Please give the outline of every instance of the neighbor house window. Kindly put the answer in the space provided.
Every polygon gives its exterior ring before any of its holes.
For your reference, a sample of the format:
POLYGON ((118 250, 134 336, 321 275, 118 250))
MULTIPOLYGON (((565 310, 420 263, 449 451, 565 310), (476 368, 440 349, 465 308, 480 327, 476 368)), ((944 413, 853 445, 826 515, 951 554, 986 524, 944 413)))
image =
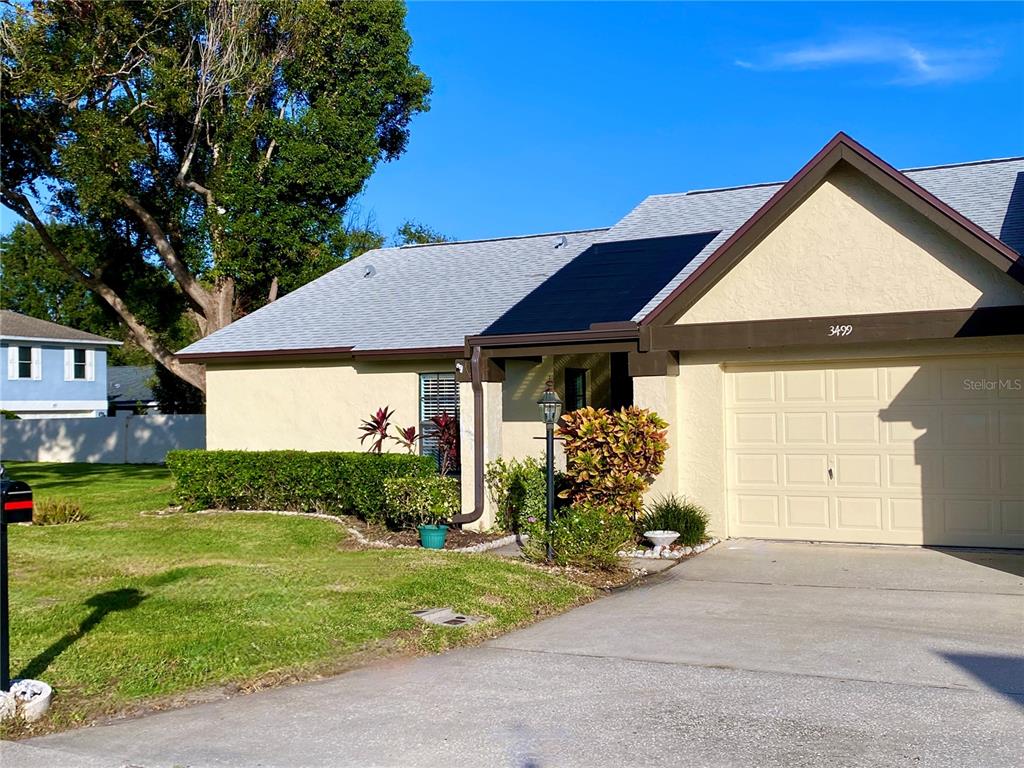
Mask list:
POLYGON ((65 381, 93 381, 95 377, 95 349, 65 349, 65 381))
POLYGON ((565 411, 571 411, 576 410, 586 407, 587 403, 587 384, 586 377, 587 373, 586 369, 568 368, 565 371, 565 411))
POLYGON ((41 348, 26 346, 8 347, 8 379, 41 379, 41 348))
POLYGON ((433 427, 430 420, 434 417, 444 413, 458 420, 459 410, 458 389, 454 373, 424 373, 419 376, 420 394, 419 392, 420 428, 422 438, 420 442, 420 453, 437 457, 437 441, 432 438, 433 427))

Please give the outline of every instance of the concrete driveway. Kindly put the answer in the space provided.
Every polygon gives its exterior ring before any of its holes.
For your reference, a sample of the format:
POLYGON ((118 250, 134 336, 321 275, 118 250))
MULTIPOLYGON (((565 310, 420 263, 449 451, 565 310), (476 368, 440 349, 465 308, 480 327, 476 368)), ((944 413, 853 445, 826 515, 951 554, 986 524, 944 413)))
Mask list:
POLYGON ((337 678, 9 745, 0 750, 5 766, 537 766, 1019 766, 1024 750, 1024 555, 731 540, 647 583, 476 648, 361 670, 337 678))

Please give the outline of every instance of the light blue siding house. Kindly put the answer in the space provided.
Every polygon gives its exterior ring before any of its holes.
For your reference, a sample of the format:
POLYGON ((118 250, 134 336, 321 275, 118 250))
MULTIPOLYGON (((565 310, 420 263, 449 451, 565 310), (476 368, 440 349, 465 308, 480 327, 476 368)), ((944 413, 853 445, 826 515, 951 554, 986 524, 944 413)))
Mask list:
POLYGON ((23 419, 103 416, 107 415, 107 347, 122 344, 113 340, 7 310, 0 310, 0 362, 6 369, 0 377, 0 409, 13 412, 23 419))

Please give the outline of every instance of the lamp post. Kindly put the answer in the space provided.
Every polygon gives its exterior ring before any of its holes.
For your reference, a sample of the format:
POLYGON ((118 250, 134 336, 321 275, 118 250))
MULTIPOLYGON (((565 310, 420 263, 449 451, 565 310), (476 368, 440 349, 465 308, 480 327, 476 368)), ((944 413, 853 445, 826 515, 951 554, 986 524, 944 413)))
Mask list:
POLYGON ((553 381, 548 379, 544 393, 538 401, 546 428, 546 477, 547 481, 546 510, 546 535, 547 539, 546 554, 548 562, 552 561, 554 555, 551 538, 554 513, 554 427, 560 415, 562 403, 554 389, 553 381))

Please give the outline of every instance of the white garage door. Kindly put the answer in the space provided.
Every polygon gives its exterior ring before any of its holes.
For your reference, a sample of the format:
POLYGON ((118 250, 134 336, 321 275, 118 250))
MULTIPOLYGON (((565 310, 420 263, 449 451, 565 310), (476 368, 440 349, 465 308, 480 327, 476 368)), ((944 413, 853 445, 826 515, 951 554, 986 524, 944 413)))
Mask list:
POLYGON ((730 534, 734 536, 853 542, 1010 547, 1024 547, 1024 356, 991 357, 729 369, 726 377, 727 467, 730 534))

